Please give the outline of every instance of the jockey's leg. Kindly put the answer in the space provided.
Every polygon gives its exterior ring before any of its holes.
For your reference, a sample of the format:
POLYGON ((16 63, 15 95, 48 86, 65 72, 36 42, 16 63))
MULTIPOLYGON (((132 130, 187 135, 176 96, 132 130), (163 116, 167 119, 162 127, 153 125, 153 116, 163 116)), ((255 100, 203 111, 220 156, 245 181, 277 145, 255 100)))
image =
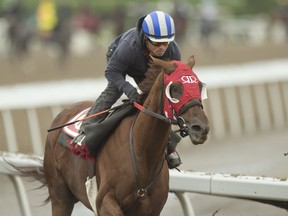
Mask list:
MULTIPOLYGON (((112 105, 119 99, 122 94, 118 89, 108 84, 106 88, 100 95, 91 108, 86 116, 86 117, 111 108, 112 105)), ((89 118, 84 121, 83 122, 80 128, 80 134, 74 138, 70 144, 72 148, 76 146, 77 143, 80 147, 84 142, 85 144, 84 138, 85 140, 85 126, 86 126, 92 123, 98 122, 104 119, 107 115, 108 114, 103 114, 93 117, 89 118)))
POLYGON ((181 138, 180 136, 173 131, 171 130, 169 135, 167 147, 168 163, 168 167, 171 169, 175 168, 181 165, 181 163, 182 163, 179 155, 176 151, 176 147, 179 142, 180 142, 181 138))
MULTIPOLYGON (((88 116, 92 115, 105 110, 108 109, 110 109, 113 104, 119 99, 122 94, 117 88, 113 87, 110 85, 108 85, 104 91, 103 91, 95 102, 94 104, 88 112, 87 115, 88 116)), ((97 122, 104 119, 107 115, 109 113, 105 114, 104 114, 89 118, 82 123, 82 128, 80 129, 84 129, 85 127, 85 125, 87 125, 91 123, 97 122)))

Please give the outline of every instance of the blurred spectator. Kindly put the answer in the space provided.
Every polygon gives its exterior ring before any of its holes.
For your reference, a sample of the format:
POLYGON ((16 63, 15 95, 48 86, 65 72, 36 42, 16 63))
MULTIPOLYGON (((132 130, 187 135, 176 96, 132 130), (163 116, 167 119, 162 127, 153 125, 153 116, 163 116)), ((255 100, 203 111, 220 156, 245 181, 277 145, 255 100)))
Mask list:
POLYGON ((273 29, 268 32, 270 33, 270 37, 272 37, 272 41, 277 43, 279 42, 283 42, 288 41, 288 3, 286 4, 282 4, 273 11, 271 18, 272 22, 270 27, 273 29))
POLYGON ((112 13, 112 22, 113 22, 115 27, 115 31, 114 33, 115 35, 119 35, 125 31, 125 20, 127 11, 127 7, 126 6, 121 4, 121 5, 116 6, 113 12, 112 13))
POLYGON ((92 8, 88 6, 90 5, 83 4, 76 13, 73 19, 73 25, 77 28, 83 29, 91 33, 98 33, 98 32, 100 29, 101 21, 101 17, 90 9, 92 8))
POLYGON ((7 57, 7 56, 9 49, 8 42, 9 44, 8 35, 8 31, 9 25, 6 19, 2 17, 1 13, 0 16, 0 57, 5 56, 3 57, 7 57))
POLYGON ((211 49, 212 43, 211 45, 211 40, 213 33, 217 30, 218 20, 218 11, 217 6, 215 0, 202 0, 200 11, 200 34, 201 40, 204 45, 210 47, 211 49))
POLYGON ((54 31, 58 24, 57 8, 55 3, 54 0, 41 0, 37 8, 36 12, 36 16, 38 35, 39 33, 40 37, 45 39, 51 37, 54 31))
POLYGON ((286 38, 288 42, 288 3, 284 6, 283 11, 284 9, 284 20, 286 31, 286 38))
POLYGON ((20 1, 16 0, 14 1, 10 1, 5 4, 4 11, 4 16, 7 21, 8 25, 7 35, 8 35, 9 44, 8 51, 8 55, 10 59, 15 56, 18 57, 22 56, 27 53, 29 47, 29 43, 33 36, 33 31, 29 28, 25 22, 25 18, 23 14, 23 9, 21 6, 20 1))
POLYGON ((59 63, 63 64, 67 58, 69 51, 71 35, 71 13, 69 8, 63 7, 58 8, 54 0, 41 0, 36 10, 36 14, 37 32, 38 36, 45 46, 50 46, 55 47, 54 52, 58 56, 59 63))
POLYGON ((187 30, 187 26, 189 19, 189 13, 191 13, 191 11, 189 11, 189 5, 185 2, 187 1, 179 0, 174 0, 174 8, 173 15, 175 23, 176 33, 177 31, 177 36, 175 40, 180 44, 185 40, 187 30))

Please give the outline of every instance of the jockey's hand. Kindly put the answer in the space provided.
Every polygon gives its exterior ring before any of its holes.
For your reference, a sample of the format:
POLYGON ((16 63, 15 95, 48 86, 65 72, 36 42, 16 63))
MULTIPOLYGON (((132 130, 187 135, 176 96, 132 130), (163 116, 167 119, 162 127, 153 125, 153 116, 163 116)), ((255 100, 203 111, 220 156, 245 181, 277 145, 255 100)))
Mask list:
POLYGON ((138 93, 136 88, 135 88, 129 93, 128 97, 131 103, 136 102, 137 102, 137 101, 139 94, 140 93, 138 93))

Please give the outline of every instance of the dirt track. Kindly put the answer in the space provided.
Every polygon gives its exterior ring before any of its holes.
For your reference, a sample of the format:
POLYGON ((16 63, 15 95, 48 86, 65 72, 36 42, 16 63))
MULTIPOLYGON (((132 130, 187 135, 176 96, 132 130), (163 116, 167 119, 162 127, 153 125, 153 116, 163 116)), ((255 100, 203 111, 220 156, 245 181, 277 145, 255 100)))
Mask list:
MULTIPOLYGON (((287 131, 274 131, 263 135, 259 134, 249 137, 243 137, 240 139, 229 139, 224 142, 211 141, 200 147, 182 146, 178 149, 184 163, 180 168, 186 170, 231 173, 242 173, 248 175, 273 175, 279 177, 288 175, 286 167, 287 163, 287 157, 283 157, 283 153, 287 152, 287 131)), ((59 65, 57 59, 49 57, 46 52, 34 53, 20 61, 16 61, 10 62, 0 58, 0 72, 1 74, 0 85, 7 85, 28 82, 53 80, 74 79, 86 77, 94 78, 98 76, 103 76, 105 61, 104 49, 98 49, 88 55, 80 57, 74 56, 70 58, 66 65, 59 65)), ((189 47, 183 48, 183 62, 191 54, 196 55, 196 64, 199 66, 221 64, 227 64, 259 60, 282 58, 288 58, 288 44, 283 44, 279 45, 267 45, 259 47, 250 47, 238 45, 225 46, 211 52, 206 51, 199 47, 189 47)), ((191 200, 197 216, 210 216, 217 211, 216 216, 281 216, 288 215, 286 211, 270 206, 253 202, 234 199, 222 198, 196 194, 191 194, 191 200)), ((20 215, 17 204, 17 198, 14 194, 11 182, 4 176, 0 176, 0 181, 2 185, 0 188, 0 215, 20 215)), ((30 198, 33 215, 51 215, 50 210, 50 204, 41 208, 42 201, 45 200, 47 191, 45 190, 35 192, 28 190, 36 187, 29 185, 27 192, 30 198)), ((178 201, 173 194, 171 195, 162 215, 183 215, 178 201)))
MULTIPOLYGON (((6 85, 18 83, 40 81, 57 80, 70 79, 103 77, 105 65, 106 64, 105 55, 106 48, 97 47, 95 50, 83 56, 70 55, 66 63, 59 63, 59 57, 51 57, 50 50, 40 50, 32 52, 28 55, 20 59, 14 59, 8 62, 8 59, 0 58, 0 68, 1 74, 0 85, 6 85)), ((181 46, 183 62, 188 59, 189 55, 194 54, 196 59, 196 66, 227 64, 264 60, 288 57, 288 43, 284 44, 276 45, 250 46, 244 45, 226 44, 216 49, 210 50, 204 49, 203 47, 189 46, 181 46)))

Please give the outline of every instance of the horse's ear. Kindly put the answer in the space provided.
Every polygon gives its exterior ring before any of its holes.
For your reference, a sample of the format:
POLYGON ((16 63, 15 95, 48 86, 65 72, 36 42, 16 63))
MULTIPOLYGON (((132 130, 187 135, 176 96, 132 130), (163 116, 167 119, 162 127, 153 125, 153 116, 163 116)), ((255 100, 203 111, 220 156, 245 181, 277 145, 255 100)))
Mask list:
POLYGON ((195 64, 195 60, 194 55, 191 55, 188 60, 187 65, 192 69, 193 68, 195 64))
POLYGON ((174 63, 174 64, 169 63, 160 59, 155 58, 152 56, 150 56, 153 62, 153 64, 161 66, 164 70, 164 74, 165 73, 169 75, 173 72, 174 72, 177 67, 178 67, 177 64, 174 63))

